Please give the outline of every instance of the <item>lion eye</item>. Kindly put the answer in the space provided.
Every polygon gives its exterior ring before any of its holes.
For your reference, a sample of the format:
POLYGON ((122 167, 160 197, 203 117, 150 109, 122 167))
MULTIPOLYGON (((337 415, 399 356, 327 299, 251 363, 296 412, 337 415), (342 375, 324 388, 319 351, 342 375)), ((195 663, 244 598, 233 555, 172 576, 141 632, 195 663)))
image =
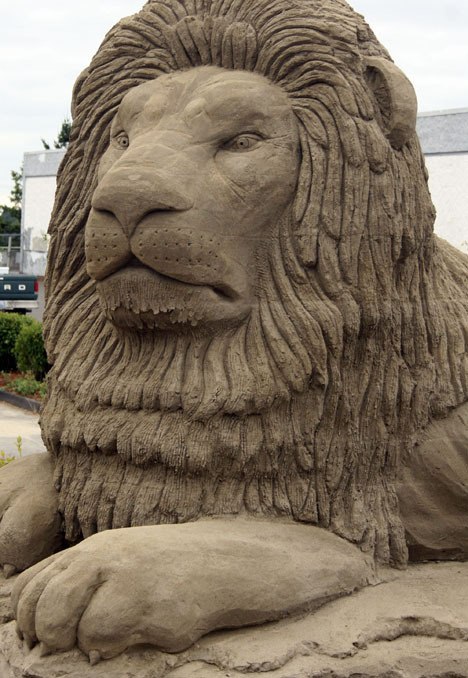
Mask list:
POLYGON ((261 140, 261 136, 254 134, 241 134, 226 142, 223 146, 224 149, 232 151, 241 152, 252 150, 261 140))
POLYGON ((124 149, 128 148, 130 141, 129 143, 129 138, 127 134, 124 132, 120 132, 115 138, 116 141, 118 146, 122 149, 124 149))

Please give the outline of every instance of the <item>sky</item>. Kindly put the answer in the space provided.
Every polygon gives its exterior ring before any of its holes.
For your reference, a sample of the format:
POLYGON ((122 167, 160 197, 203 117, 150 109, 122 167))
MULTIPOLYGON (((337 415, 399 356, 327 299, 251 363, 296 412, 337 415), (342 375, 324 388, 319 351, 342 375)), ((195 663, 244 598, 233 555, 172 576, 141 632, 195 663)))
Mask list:
MULTIPOLYGON (((2 26, 0 45, 0 83, 2 94, 0 110, 0 204, 7 203, 12 184, 9 172, 20 168, 24 151, 42 150, 41 137, 51 143, 56 137, 64 118, 68 116, 72 86, 80 71, 88 64, 108 29, 118 20, 139 10, 144 0, 79 0, 72 2, 61 0, 0 0, 0 14, 2 26)), ((395 61, 413 82, 419 99, 419 111, 425 111, 468 107, 468 0, 350 0, 350 4, 367 19, 379 39, 387 48, 395 61)))

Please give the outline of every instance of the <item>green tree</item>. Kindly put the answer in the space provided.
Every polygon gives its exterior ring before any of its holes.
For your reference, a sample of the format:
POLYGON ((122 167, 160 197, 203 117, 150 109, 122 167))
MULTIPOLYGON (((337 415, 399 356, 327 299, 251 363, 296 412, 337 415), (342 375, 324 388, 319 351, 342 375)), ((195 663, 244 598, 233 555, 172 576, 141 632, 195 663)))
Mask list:
POLYGON ((23 170, 22 166, 18 172, 13 170, 11 171, 11 175, 13 182, 13 186, 10 193, 10 201, 13 207, 17 209, 21 209, 22 193, 22 188, 23 170))
MULTIPOLYGON (((22 167, 19 171, 11 170, 11 175, 13 182, 13 186, 10 193, 10 205, 0 205, 0 233, 7 233, 11 234, 16 233, 20 233, 21 221, 22 180, 22 167)), ((0 241, 0 246, 5 243, 0 241)))
MULTIPOLYGON (((67 148, 70 139, 71 127, 71 121, 67 118, 65 118, 62 123, 61 128, 59 132, 56 140, 54 140, 53 145, 55 149, 67 148)), ((51 148, 50 144, 42 138, 41 141, 45 150, 50 150, 51 148)))
MULTIPOLYGON (((0 234, 16 234, 21 232, 21 212, 22 190, 22 168, 18 171, 12 170, 11 175, 13 182, 13 186, 10 193, 10 205, 0 205, 0 234)), ((53 143, 55 149, 67 148, 71 130, 71 121, 66 117, 62 123, 57 139, 53 143)), ((50 150, 50 145, 43 139, 41 139, 43 145, 46 150, 50 150)), ((0 238, 0 247, 5 245, 4 239, 0 238)), ((12 244, 18 245, 19 241, 12 244)))

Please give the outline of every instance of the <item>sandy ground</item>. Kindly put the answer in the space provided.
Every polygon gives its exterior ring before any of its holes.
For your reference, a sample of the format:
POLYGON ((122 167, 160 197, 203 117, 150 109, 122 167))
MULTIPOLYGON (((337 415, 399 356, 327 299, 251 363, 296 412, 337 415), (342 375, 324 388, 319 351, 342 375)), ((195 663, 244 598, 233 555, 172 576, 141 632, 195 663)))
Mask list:
POLYGON ((21 435, 21 447, 23 456, 29 454, 46 451, 41 437, 40 430, 38 423, 38 414, 32 413, 6 403, 0 401, 0 451, 4 451, 9 456, 17 455, 17 437, 21 435))

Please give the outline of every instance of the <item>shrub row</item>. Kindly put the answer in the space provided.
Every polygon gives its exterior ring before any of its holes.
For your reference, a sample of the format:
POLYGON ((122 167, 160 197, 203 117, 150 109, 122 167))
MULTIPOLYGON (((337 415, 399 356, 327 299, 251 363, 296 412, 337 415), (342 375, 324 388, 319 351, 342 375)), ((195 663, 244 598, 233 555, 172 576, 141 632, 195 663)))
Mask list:
POLYGON ((41 323, 29 316, 12 313, 0 312, 0 371, 11 371, 18 370, 22 372, 32 372, 37 380, 43 380, 48 368, 47 358, 44 346, 41 323))

